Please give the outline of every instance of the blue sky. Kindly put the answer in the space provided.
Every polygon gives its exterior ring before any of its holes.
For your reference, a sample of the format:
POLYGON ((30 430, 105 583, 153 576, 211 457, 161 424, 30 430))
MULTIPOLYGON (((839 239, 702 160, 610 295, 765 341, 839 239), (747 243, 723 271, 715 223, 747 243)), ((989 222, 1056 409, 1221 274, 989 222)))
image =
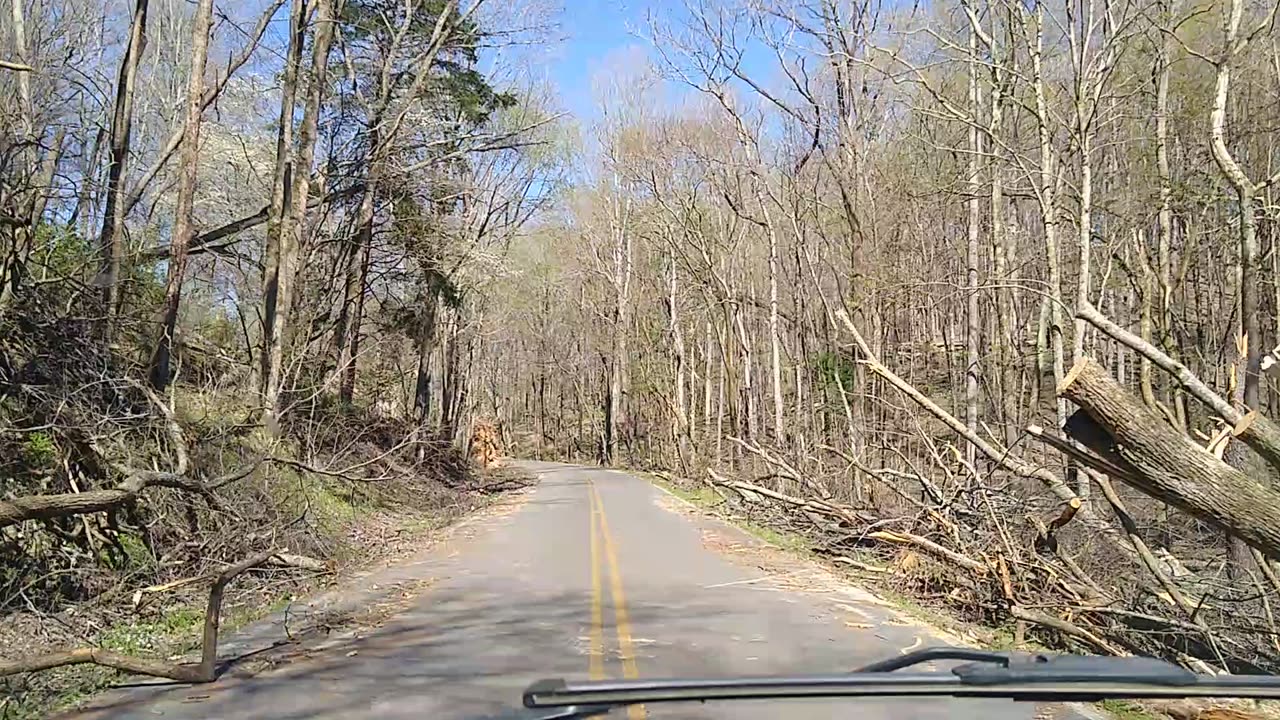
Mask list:
POLYGON ((631 33, 645 28, 647 9, 670 4, 671 0, 566 0, 562 21, 563 44, 551 65, 551 78, 559 86, 565 109, 581 120, 587 121, 596 115, 592 87, 592 77, 610 56, 621 54, 630 46, 647 47, 647 41, 631 33))
MULTIPOLYGON (((603 69, 617 66, 616 62, 629 58, 656 57, 650 39, 649 17, 653 16, 661 23, 679 27, 690 19, 685 0, 564 0, 564 11, 561 17, 562 45, 552 51, 549 67, 551 80, 558 86, 563 106, 585 126, 598 116, 593 89, 593 78, 603 69)), ((758 42, 744 36, 739 38, 746 50, 742 68, 759 83, 772 87, 777 79, 776 60, 771 52, 758 42)), ((688 90, 675 82, 667 82, 665 100, 676 103, 688 90)))

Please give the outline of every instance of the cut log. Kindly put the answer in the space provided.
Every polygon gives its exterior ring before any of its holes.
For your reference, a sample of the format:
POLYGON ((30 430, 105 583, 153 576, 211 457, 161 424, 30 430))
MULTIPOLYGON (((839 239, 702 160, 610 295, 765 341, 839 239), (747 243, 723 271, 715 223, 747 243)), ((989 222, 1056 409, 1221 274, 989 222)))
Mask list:
POLYGON ((1162 418, 1113 380, 1101 366, 1087 358, 1082 358, 1070 371, 1058 389, 1058 395, 1078 404, 1110 439, 1093 437, 1076 438, 1103 457, 1114 457, 1133 472, 1118 478, 1148 495, 1171 504, 1236 536, 1272 558, 1280 558, 1280 493, 1273 491, 1263 482, 1227 465, 1190 439, 1166 424, 1162 418))

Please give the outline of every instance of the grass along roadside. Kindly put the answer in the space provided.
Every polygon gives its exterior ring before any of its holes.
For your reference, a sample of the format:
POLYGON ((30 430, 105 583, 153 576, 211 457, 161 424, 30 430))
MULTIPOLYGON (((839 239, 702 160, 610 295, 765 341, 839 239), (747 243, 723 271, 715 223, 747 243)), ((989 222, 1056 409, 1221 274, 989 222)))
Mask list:
MULTIPOLYGON (((693 506, 744 531, 774 548, 803 556, 805 560, 818 562, 831 571, 874 587, 878 596, 895 607, 903 614, 924 624, 941 628, 955 634, 960 631, 969 636, 974 628, 923 604, 911 596, 883 583, 876 583, 875 573, 862 573, 829 561, 812 551, 812 545, 808 539, 798 533, 770 527, 739 512, 739 508, 707 484, 680 483, 662 474, 643 471, 628 471, 647 480, 693 506)), ((1006 635, 1011 642, 1013 633, 1002 634, 998 631, 984 628, 991 636, 988 642, 980 643, 987 647, 1000 647, 999 640, 1006 635)), ((867 565, 878 566, 880 559, 868 554, 851 558, 867 565)))

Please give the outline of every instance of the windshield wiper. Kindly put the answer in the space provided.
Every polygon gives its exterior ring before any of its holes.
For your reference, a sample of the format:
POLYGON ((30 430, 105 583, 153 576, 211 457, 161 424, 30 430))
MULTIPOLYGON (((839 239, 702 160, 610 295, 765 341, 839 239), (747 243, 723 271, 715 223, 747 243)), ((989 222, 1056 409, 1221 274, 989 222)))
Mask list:
POLYGON ((524 707, 536 711, 523 716, 542 720, 596 717, 625 705, 718 700, 768 699, 815 697, 909 697, 1002 698, 1020 701, 1096 701, 1111 698, 1170 698, 1193 697, 1280 698, 1280 676, 1200 676, 1178 666, 1155 659, 993 652, 940 646, 917 651, 840 674, 702 679, 653 679, 570 682, 558 679, 537 681, 524 692, 524 707), (947 672, 905 673, 895 671, 932 661, 966 661, 947 672))

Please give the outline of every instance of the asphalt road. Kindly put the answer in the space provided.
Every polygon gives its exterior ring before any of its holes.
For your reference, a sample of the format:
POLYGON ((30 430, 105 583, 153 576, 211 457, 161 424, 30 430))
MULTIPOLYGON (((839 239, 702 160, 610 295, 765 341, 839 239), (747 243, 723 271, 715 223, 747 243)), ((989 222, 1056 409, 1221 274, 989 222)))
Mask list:
MULTIPOLYGON (((861 591, 834 584, 831 576, 800 562, 793 572, 759 561, 753 553, 759 543, 729 526, 681 509, 680 502, 646 481, 616 471, 529 462, 542 481, 515 513, 480 522, 465 539, 436 547, 396 571, 430 584, 408 607, 369 632, 316 649, 309 657, 250 677, 231 677, 209 686, 136 690, 115 695, 92 716, 124 718, 423 718, 454 720, 486 717, 519 705, 521 690, 535 679, 700 676, 839 671, 937 641, 861 591)), ((807 700, 652 706, 612 714, 630 718, 978 718, 994 720, 1067 716, 1065 708, 983 700, 807 700)))

